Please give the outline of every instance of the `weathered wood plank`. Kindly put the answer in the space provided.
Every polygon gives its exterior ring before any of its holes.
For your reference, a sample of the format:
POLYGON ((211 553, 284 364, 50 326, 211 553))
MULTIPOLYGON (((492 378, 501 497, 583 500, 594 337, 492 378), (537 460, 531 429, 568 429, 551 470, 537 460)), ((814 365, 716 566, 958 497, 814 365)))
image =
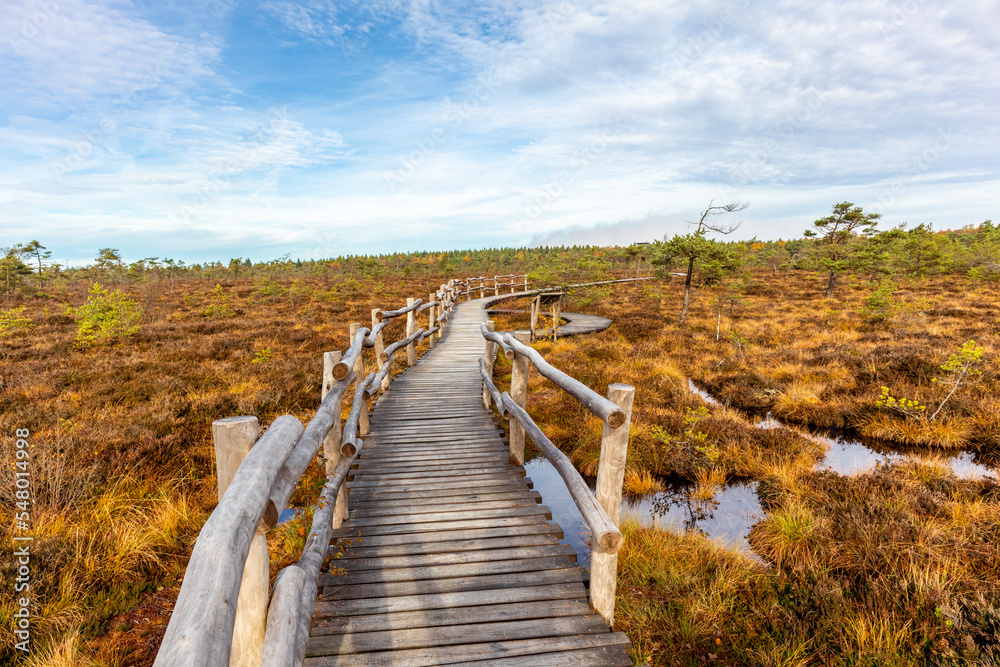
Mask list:
POLYGON ((400 545, 366 546, 345 547, 339 550, 335 547, 334 552, 342 558, 357 558, 446 553, 454 554, 471 551, 528 546, 553 545, 560 541, 552 534, 535 534, 530 535, 495 538, 447 541, 435 541, 411 543, 400 545))
POLYGON ((539 515, 551 520, 551 512, 547 506, 534 503, 527 507, 516 507, 467 511, 429 512, 418 514, 414 514, 360 517, 351 517, 351 528, 357 529, 364 534, 368 528, 400 525, 409 527, 413 530, 419 530, 418 525, 430 523, 434 524, 442 522, 459 522, 469 520, 478 520, 490 518, 507 518, 532 516, 539 515))
MULTIPOLYGON (((398 491, 382 493, 372 490, 359 489, 350 495, 352 505, 356 503, 360 504, 383 501, 387 502, 409 500, 425 500, 429 498, 427 492, 415 491, 398 491)), ((520 478, 511 482, 492 484, 476 485, 475 491, 483 493, 494 493, 498 494, 509 493, 533 492, 529 490, 533 484, 530 478, 520 478)), ((454 485, 447 488, 436 489, 434 496, 440 499, 452 496, 464 496, 473 491, 466 485, 454 485)))
POLYGON ((492 525, 485 527, 450 529, 410 533, 358 536, 358 531, 342 531, 336 542, 337 547, 397 545, 415 543, 429 543, 433 541, 449 541, 471 539, 505 538, 511 536, 544 534, 562 538, 563 533, 559 525, 554 523, 533 522, 523 524, 502 526, 492 525))
POLYGON ((630 644, 621 644, 617 645, 601 647, 513 657, 496 658, 473 662, 453 663, 455 667, 474 667, 478 666, 503 667, 631 667, 633 663, 630 653, 630 644))
POLYGON ((600 615, 592 615, 561 618, 551 618, 544 621, 532 620, 456 625, 444 627, 360 633, 345 635, 327 635, 310 638, 306 648, 306 657, 325 655, 419 648, 474 643, 496 642, 566 635, 606 633, 608 629, 600 615))
POLYGON ((578 599, 586 597, 586 590, 580 580, 569 583, 558 583, 506 588, 492 588, 443 593, 322 601, 317 604, 316 613, 321 622, 328 617, 395 613, 469 606, 550 600, 578 599))
POLYGON ((495 510, 511 508, 537 507, 539 503, 532 499, 505 499, 496 501, 470 501, 447 504, 427 505, 416 505, 412 503, 408 506, 387 506, 374 503, 352 509, 351 516, 355 518, 386 516, 402 516, 416 514, 424 514, 430 512, 450 512, 482 510, 488 509, 495 510))
POLYGON ((371 615, 324 618, 313 624, 312 636, 414 629, 477 623, 499 622, 588 615, 593 612, 585 598, 565 600, 520 601, 503 604, 474 606, 459 606, 454 608, 371 615))
POLYGON ((521 547, 514 547, 452 553, 436 553, 413 555, 362 557, 346 554, 333 563, 339 569, 343 568, 351 572, 366 570, 386 570, 396 568, 412 568, 442 565, 451 565, 519 559, 565 556, 575 561, 577 556, 571 546, 562 544, 521 547))
MULTIPOLYGON (((550 570, 475 576, 465 576, 442 579, 430 580, 353 584, 325 585, 320 600, 357 599, 432 594, 491 589, 506 586, 511 588, 564 583, 584 582, 584 574, 582 570, 568 565, 566 567, 550 570)), ((323 586, 324 578, 333 575, 320 575, 320 586, 323 586)))
POLYGON ((400 493, 418 491, 426 493, 446 489, 458 489, 481 488, 497 486, 508 486, 519 481, 526 488, 533 488, 533 482, 528 477, 520 477, 512 474, 507 476, 485 476, 481 479, 470 477, 445 481, 435 481, 422 484, 418 483, 401 483, 385 484, 381 486, 349 483, 348 490, 354 489, 368 493, 400 493))
POLYGON ((560 569, 572 566, 572 562, 568 556, 524 559, 516 561, 496 561, 450 565, 430 566, 403 569, 348 571, 344 574, 331 574, 326 579, 320 578, 328 586, 363 584, 371 584, 478 576, 497 574, 521 573, 545 570, 560 569))
POLYGON ((498 477, 508 477, 517 475, 524 476, 525 472, 522 467, 514 468, 510 466, 491 465, 481 468, 470 469, 466 467, 455 469, 419 470, 411 471, 407 469, 392 472, 384 471, 360 471, 353 475, 354 486, 363 485, 380 485, 384 482, 390 484, 404 483, 408 480, 445 480, 449 478, 462 477, 483 478, 487 476, 498 477))
POLYGON ((425 496, 412 499, 396 500, 384 499, 374 496, 369 500, 364 502, 356 502, 351 505, 361 510, 377 508, 391 508, 428 507, 442 504, 487 502, 508 500, 513 501, 526 500, 530 499, 541 503, 541 494, 537 491, 530 491, 523 489, 514 491, 474 493, 467 489, 453 494, 438 496, 425 496))

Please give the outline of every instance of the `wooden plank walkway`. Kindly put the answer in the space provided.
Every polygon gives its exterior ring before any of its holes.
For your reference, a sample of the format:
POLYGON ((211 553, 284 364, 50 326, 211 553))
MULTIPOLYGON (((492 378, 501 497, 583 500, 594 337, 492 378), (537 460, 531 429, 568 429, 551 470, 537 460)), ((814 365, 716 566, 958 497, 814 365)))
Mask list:
MULTIPOLYGON (((592 333, 605 330, 611 326, 613 320, 600 316, 580 313, 562 312, 561 319, 567 321, 558 327, 557 331, 560 338, 569 336, 592 333)), ((501 309, 490 309, 490 312, 501 313, 522 314, 527 311, 514 309, 501 309)), ((552 335, 550 329, 535 329, 539 337, 552 335)))
POLYGON ((470 301, 455 307, 445 337, 410 369, 396 379, 372 412, 371 429, 348 484, 350 517, 334 535, 343 557, 334 561, 337 572, 319 575, 320 596, 306 650, 306 666, 446 665, 549 666, 631 666, 629 639, 622 633, 612 632, 589 605, 584 577, 571 547, 558 543, 563 534, 520 466, 511 465, 500 429, 482 404, 478 362, 485 346, 478 327, 487 320, 483 301, 470 301))

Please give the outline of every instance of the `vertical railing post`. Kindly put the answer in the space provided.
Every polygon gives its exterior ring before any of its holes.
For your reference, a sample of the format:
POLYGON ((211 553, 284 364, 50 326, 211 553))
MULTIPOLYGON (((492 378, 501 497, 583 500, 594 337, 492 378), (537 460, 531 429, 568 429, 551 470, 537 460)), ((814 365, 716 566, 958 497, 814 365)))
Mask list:
MULTIPOLYGON (((334 411, 334 422, 323 443, 324 456, 326 460, 325 467, 327 475, 331 475, 342 457, 341 451, 342 423, 340 406, 334 411)), ((324 363, 321 401, 325 399, 335 381, 333 374, 333 368, 342 360, 342 353, 338 351, 324 353, 323 359, 324 363)), ((339 528, 343 521, 348 518, 347 499, 346 491, 342 485, 337 497, 333 514, 332 525, 334 529, 339 528)))
MULTIPOLYGON (((529 358, 519 353, 515 352, 512 369, 510 396, 514 402, 522 408, 526 406, 529 358)), ((524 454, 525 432, 523 427, 517 420, 511 419, 510 424, 509 459, 513 465, 524 465, 524 454)), ((513 336, 522 343, 530 346, 530 331, 516 331, 513 336)))
POLYGON ((541 297, 540 295, 531 301, 530 328, 531 338, 534 342, 536 335, 536 331, 540 305, 539 306, 541 297))
MULTIPOLYGON (((269 566, 265 529, 262 523, 252 541, 243 572, 237 605, 229 663, 231 667, 258 667, 261 663, 266 625, 266 613, 269 596, 269 566)), ((212 428, 217 470, 218 496, 220 501, 232 481, 240 464, 259 437, 259 425, 256 417, 246 416, 229 418, 213 421, 212 428)))
MULTIPOLYGON (((625 412, 625 421, 621 426, 614 428, 604 423, 596 491, 596 499, 617 527, 621 524, 622 488, 627 456, 630 421, 635 388, 631 385, 614 383, 608 386, 607 397, 625 412)), ((598 542, 593 540, 591 555, 590 601, 592 606, 605 620, 609 626, 613 628, 617 575, 617 553, 611 554, 602 551, 598 542)))
MULTIPOLYGON (((356 375, 355 383, 359 383, 366 377, 363 358, 363 347, 362 352, 358 354, 353 369, 356 375)), ((369 418, 367 409, 360 410, 360 416, 358 424, 358 435, 367 435, 369 432, 369 418)), ((353 344, 354 337, 362 327, 361 323, 350 323, 349 327, 350 333, 350 340, 353 344)))
POLYGON ((528 290, 528 273, 524 274, 524 280, 523 284, 524 290, 522 291, 527 292, 528 290))
MULTIPOLYGON (((436 305, 430 305, 428 309, 428 330, 433 329, 436 325, 436 314, 435 316, 436 309, 436 305)), ((429 347, 432 348, 435 346, 436 339, 440 336, 436 333, 429 336, 429 347)), ((434 293, 430 293, 428 303, 432 304, 436 301, 434 293)))
MULTIPOLYGON (((416 331, 416 323, 415 312, 412 310, 407 313, 406 326, 406 337, 408 337, 416 331)), ((416 362, 416 346, 415 342, 410 342, 407 346, 407 363, 408 367, 413 366, 416 362)), ((415 300, 411 297, 407 299, 407 306, 412 306, 415 300)))
POLYGON ((494 279, 494 287, 493 285, 494 296, 498 296, 499 292, 499 285, 498 276, 495 275, 493 281, 494 279))
MULTIPOLYGON (((491 377, 497 352, 496 345, 493 341, 485 340, 485 355, 484 357, 486 369, 491 377)), ((484 380, 483 385, 483 391, 482 395, 484 407, 490 409, 492 402, 492 397, 484 380)), ((495 332, 495 321, 489 320, 486 324, 488 331, 495 332)))
POLYGON ((510 294, 514 294, 516 289, 515 284, 515 278, 513 274, 510 277, 510 294))
POLYGON ((558 329, 561 324, 561 303, 563 297, 559 297, 552 306, 553 318, 553 341, 558 340, 558 329))
MULTIPOLYGON (((376 372, 381 366, 381 356, 385 348, 382 332, 380 330, 376 335, 374 348, 376 363, 376 372)), ((390 381, 389 374, 385 374, 387 375, 382 379, 380 388, 382 392, 388 391, 390 386, 390 381)), ((372 329, 379 323, 378 314, 379 309, 371 309, 372 329)))

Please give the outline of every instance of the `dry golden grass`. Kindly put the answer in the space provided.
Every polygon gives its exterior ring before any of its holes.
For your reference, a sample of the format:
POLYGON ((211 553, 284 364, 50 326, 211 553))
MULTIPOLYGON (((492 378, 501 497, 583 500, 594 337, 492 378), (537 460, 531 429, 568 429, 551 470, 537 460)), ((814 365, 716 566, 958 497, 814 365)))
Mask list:
POLYGON ((858 422, 857 426, 859 433, 870 438, 909 445, 924 446, 945 449, 959 449, 967 446, 971 436, 969 422, 964 419, 944 419, 937 421, 930 421, 899 417, 887 414, 877 413, 867 415, 858 422))
MULTIPOLYGON (((146 318, 139 334, 118 344, 84 350, 74 349, 75 322, 62 315, 67 305, 79 306, 86 295, 87 284, 71 284, 55 290, 55 300, 27 301, 27 310, 37 325, 29 332, 6 337, 0 351, 4 371, 0 394, 0 429, 29 428, 34 506, 31 513, 34 541, 33 599, 37 605, 31 630, 36 664, 118 664, 127 653, 126 664, 149 665, 164 623, 153 623, 148 631, 120 633, 107 642, 108 622, 135 607, 181 575, 192 540, 216 500, 210 425, 214 419, 252 413, 265 425, 285 412, 307 420, 318 405, 323 351, 347 348, 349 321, 369 323, 371 307, 403 304, 406 296, 424 296, 441 282, 439 278, 397 279, 379 287, 372 281, 354 286, 341 278, 303 280, 307 297, 259 299, 250 280, 223 282, 221 288, 233 307, 231 317, 202 317, 217 282, 178 281, 172 290, 167 282, 141 285, 133 290, 146 306, 146 318), (251 363, 265 347, 271 349, 268 361, 251 363)), ((322 473, 313 465, 294 500, 311 502, 322 473)), ((275 530, 275 565, 301 545, 275 530)), ((0 618, 8 627, 13 609, 10 596, 0 597, 0 618)), ((13 654, 13 636, 6 632, 0 642, 0 661, 13 654)), ((0 440, 0 460, 14 462, 13 441, 0 440)), ((6 462, 0 472, 2 488, 13 489, 13 470, 6 462)), ((10 523, 0 528, 0 539, 10 545, 10 523)), ((404 325, 396 323, 386 333, 394 337, 404 325)))
POLYGON ((625 472, 623 484, 623 493, 630 495, 646 495, 658 492, 663 491, 664 487, 661 481, 657 479, 647 470, 638 471, 628 467, 625 472))
POLYGON ((689 492, 690 497, 697 502, 708 502, 712 500, 717 492, 725 485, 727 478, 725 471, 717 468, 702 468, 696 474, 695 483, 689 492))

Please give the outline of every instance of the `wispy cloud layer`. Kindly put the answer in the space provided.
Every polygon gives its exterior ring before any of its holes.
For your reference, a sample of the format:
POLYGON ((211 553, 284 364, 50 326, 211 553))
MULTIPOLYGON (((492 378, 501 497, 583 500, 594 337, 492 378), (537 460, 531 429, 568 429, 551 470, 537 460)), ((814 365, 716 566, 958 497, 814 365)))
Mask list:
POLYGON ((711 200, 750 200, 742 232, 760 237, 795 236, 836 202, 847 199, 883 212, 888 223, 907 221, 956 226, 996 216, 1000 138, 995 120, 1000 82, 994 75, 1000 7, 985 0, 956 5, 869 0, 757 3, 748 0, 599 2, 587 0, 482 0, 457 4, 440 0, 327 1, 219 0, 207 7, 177 1, 164 5, 108 0, 11 0, 0 17, 1 83, 9 93, 0 107, 0 218, 11 239, 59 234, 72 258, 85 258, 120 236, 146 256, 166 242, 191 258, 291 252, 296 255, 526 243, 596 242, 627 243, 677 232, 711 200))

